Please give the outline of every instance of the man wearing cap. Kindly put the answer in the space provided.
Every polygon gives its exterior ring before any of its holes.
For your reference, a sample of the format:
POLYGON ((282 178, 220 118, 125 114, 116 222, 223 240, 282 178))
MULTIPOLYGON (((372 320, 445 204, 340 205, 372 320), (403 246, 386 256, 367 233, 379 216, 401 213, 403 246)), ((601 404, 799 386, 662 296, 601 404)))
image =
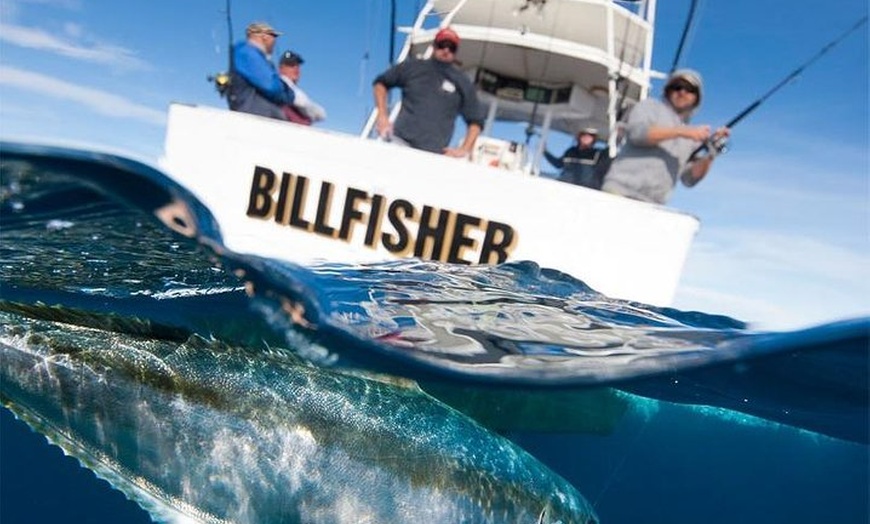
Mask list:
POLYGON ((286 120, 282 107, 294 103, 294 92, 282 81, 270 57, 277 38, 280 34, 268 24, 257 22, 249 25, 246 30, 247 39, 235 45, 232 52, 232 66, 228 102, 231 110, 249 113, 277 119, 286 120))
POLYGON ((706 175, 715 156, 715 151, 708 155, 690 159, 693 152, 707 140, 727 137, 730 132, 728 128, 721 128, 711 135, 711 127, 707 125, 693 126, 689 124, 690 118, 700 105, 702 94, 702 80, 698 72, 688 69, 681 69, 671 74, 666 82, 662 101, 650 98, 640 102, 631 109, 624 127, 626 141, 605 176, 602 190, 642 201, 665 204, 679 179, 686 187, 692 187, 706 175))
POLYGON ((481 130, 485 117, 484 110, 478 99, 473 85, 470 80, 454 63, 460 40, 456 32, 448 28, 443 28, 435 35, 431 59, 409 59, 395 65, 375 78, 373 85, 374 97, 378 113, 376 122, 378 134, 383 138, 419 149, 455 157, 468 157, 481 130), (388 89, 400 87, 402 92, 401 109, 394 123, 389 122, 387 102, 388 89), (455 121, 458 115, 462 116, 468 127, 466 136, 458 148, 448 148, 454 131, 455 121))
POLYGON ((301 66, 304 62, 302 56, 288 49, 281 56, 279 62, 279 73, 281 78, 294 94, 294 100, 293 105, 284 106, 284 113, 289 121, 306 125, 325 119, 326 115, 324 108, 313 101, 307 95, 298 85, 301 75, 301 66))
POLYGON ((600 189, 603 170, 606 166, 608 155, 607 151, 595 147, 599 130, 593 128, 583 128, 577 134, 577 143, 566 150, 560 158, 545 150, 544 155, 550 164, 561 170, 558 180, 594 189, 600 189))

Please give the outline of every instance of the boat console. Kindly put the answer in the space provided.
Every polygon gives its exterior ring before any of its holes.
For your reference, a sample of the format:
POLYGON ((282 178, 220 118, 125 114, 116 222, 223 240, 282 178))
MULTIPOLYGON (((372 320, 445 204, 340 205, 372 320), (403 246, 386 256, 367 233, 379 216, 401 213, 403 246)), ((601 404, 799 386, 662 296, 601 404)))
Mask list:
POLYGON ((527 157, 525 145, 517 142, 502 139, 489 136, 480 136, 475 143, 471 156, 471 161, 477 164, 490 166, 511 171, 521 171, 527 168, 527 157))

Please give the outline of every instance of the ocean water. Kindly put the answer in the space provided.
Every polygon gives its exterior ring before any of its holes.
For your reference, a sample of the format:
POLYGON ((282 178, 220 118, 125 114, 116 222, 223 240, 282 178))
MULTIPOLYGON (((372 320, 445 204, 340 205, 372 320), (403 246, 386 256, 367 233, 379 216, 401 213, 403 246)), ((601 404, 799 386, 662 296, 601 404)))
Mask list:
MULTIPOLYGON (((116 157, 5 144, 0 149, 0 315, 0 345, 4 350, 0 436, 0 522, 148 522, 151 518, 141 506, 79 464, 80 459, 99 470, 87 448, 73 445, 85 433, 64 432, 60 426, 80 427, 103 404, 69 403, 70 387, 58 388, 57 413, 37 399, 24 407, 9 363, 23 355, 34 358, 34 369, 73 366, 65 358, 94 350, 107 361, 86 360, 72 384, 87 389, 109 376, 112 363, 168 345, 187 360, 161 360, 186 371, 200 364, 223 376, 241 372, 257 385, 274 379, 259 366, 298 366, 334 377, 333 396, 375 377, 382 404, 408 398, 404 406, 422 406, 393 433, 449 451, 473 431, 475 444, 491 448, 494 464, 521 449, 532 457, 515 460, 517 475, 534 470, 537 482, 558 487, 564 478, 593 508, 600 523, 868 522, 868 468, 868 319, 855 319, 792 333, 756 333, 737 320, 718 315, 651 307, 604 297, 574 278, 524 261, 495 268, 458 267, 411 261, 367 266, 299 266, 226 252, 206 210, 158 173, 116 157), (175 232, 157 218, 167 205, 184 206, 192 223, 169 224, 195 238, 175 232), (190 349, 192 339, 228 345, 244 358, 231 366, 209 347, 190 349), (449 406, 444 414, 427 417, 430 395, 449 406), (14 416, 13 412, 65 447, 70 457, 14 416), (413 395, 384 377, 413 379, 413 395), (459 411, 477 422, 458 414, 453 435, 445 421, 459 411), (40 353, 45 339, 55 353, 40 353), (32 415, 41 406, 45 420, 32 415)), ((167 431, 154 435, 102 415, 95 427, 102 452, 128 465, 127 476, 146 473, 134 470, 171 429, 195 427, 195 411, 190 418, 166 417, 167 431)), ((139 368, 130 377, 137 402, 122 402, 129 389, 118 389, 120 411, 157 400, 140 392, 155 387, 155 379, 139 368)), ((193 407, 209 404, 219 416, 239 408, 207 401, 220 384, 206 394, 183 389, 193 407)), ((364 395, 345 412, 387 418, 364 395)), ((336 478, 326 475, 314 486, 321 495, 338 488, 336 478)), ((382 445, 372 439, 353 442, 368 453, 382 445)), ((492 521, 514 522, 516 514, 508 511, 492 521)), ((203 459, 193 458, 180 466, 193 471, 203 459)), ((488 497, 510 489, 495 481, 488 497)), ((492 477, 503 481, 509 463, 492 477)), ((245 417, 262 415, 255 403, 245 417)), ((270 395, 282 385, 268 382, 270 395)), ((107 475, 121 489, 123 479, 107 475)))

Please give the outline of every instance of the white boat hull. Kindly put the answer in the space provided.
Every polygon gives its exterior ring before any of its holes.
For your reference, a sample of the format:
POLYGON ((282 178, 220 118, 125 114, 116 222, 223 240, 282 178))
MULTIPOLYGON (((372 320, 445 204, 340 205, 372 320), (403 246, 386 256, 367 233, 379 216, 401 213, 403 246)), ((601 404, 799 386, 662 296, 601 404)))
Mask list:
POLYGON ((608 296, 658 305, 670 304, 699 221, 693 216, 572 185, 353 136, 213 108, 172 105, 170 111, 162 168, 206 205, 217 220, 224 243, 230 250, 307 264, 327 262, 360 263, 384 261, 403 256, 471 264, 527 260, 571 274, 608 296))

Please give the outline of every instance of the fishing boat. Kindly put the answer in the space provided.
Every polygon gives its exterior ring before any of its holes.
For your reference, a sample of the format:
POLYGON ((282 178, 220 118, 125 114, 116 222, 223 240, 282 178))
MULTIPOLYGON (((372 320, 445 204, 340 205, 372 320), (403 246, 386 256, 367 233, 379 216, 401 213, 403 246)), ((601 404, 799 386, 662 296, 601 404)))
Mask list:
POLYGON ((655 73, 651 67, 656 0, 621 2, 603 0, 429 0, 408 29, 398 60, 429 56, 436 31, 449 25, 462 38, 456 62, 472 80, 487 111, 486 123, 469 159, 457 159, 394 145, 372 137, 374 114, 358 135, 278 121, 217 108, 179 104, 171 105, 161 167, 212 211, 227 249, 305 264, 338 263, 376 263, 406 256, 459 264, 491 264, 526 260, 573 275, 605 295, 656 305, 671 303, 699 221, 689 214, 562 182, 544 175, 541 164, 547 139, 560 133, 572 136, 583 127, 597 127, 609 151, 615 152, 619 112, 647 96, 655 73))

